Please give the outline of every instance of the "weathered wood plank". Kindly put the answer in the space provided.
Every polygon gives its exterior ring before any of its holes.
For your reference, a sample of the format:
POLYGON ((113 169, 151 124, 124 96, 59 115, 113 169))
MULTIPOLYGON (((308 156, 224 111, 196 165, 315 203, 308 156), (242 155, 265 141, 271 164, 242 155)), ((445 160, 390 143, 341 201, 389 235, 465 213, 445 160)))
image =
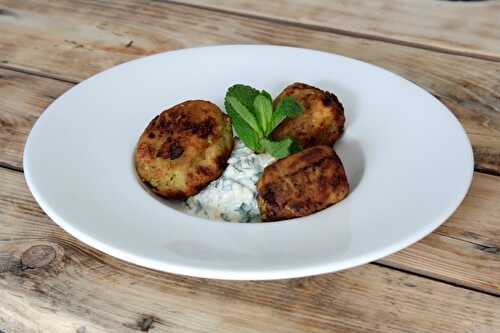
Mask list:
MULTIPOLYGON (((500 252, 495 244, 488 247, 455 239, 432 232, 428 237, 412 246, 379 261, 384 265, 423 275, 459 285, 494 294, 500 296, 500 252)), ((454 220, 450 220, 447 224, 454 224, 454 220)))
MULTIPOLYGON (((135 266, 118 260, 85 246, 52 223, 34 202, 26 187, 21 173, 0 169, 0 273, 0 328, 8 332, 130 332, 149 329, 154 332, 344 332, 476 332, 493 332, 500 329, 500 298, 371 264, 335 274, 299 279, 262 282, 234 282, 192 278, 163 273, 135 266), (45 252, 37 252, 28 259, 27 250, 35 246, 44 246, 45 252), (51 253, 54 259, 50 262, 38 253, 51 253)), ((447 254, 444 250, 439 262, 447 264, 447 254)), ((459 257, 453 259, 458 267, 465 262, 459 257)), ((426 256, 425 261, 436 259, 426 256)))
POLYGON ((447 223, 440 227, 436 232, 440 234, 467 241, 478 244, 477 248, 487 252, 500 254, 500 178, 496 176, 484 175, 479 176, 477 173, 470 190, 464 201, 453 215, 452 219, 455 223, 447 223))
POLYGON ((18 169, 22 169, 22 157, 24 145, 31 128, 42 112, 48 105, 65 91, 74 85, 72 84, 26 74, 13 71, 0 69, 0 165, 4 165, 18 169))
POLYGON ((500 60, 500 3, 496 1, 468 2, 460 2, 425 0, 416 1, 408 0, 355 0, 348 1, 294 0, 263 1, 245 0, 176 0, 176 2, 245 15, 255 16, 323 29, 329 29, 346 34, 384 40, 419 47, 500 60))
POLYGON ((140 1, 61 1, 41 4, 35 1, 16 1, 0 0, 12 15, 0 17, 0 29, 5 32, 0 42, 0 61, 9 66, 75 81, 81 80, 111 66, 140 56, 183 47, 237 42, 286 44, 313 48, 358 58, 389 69, 411 80, 430 91, 445 103, 459 118, 465 126, 473 144, 477 170, 500 174, 500 67, 500 63, 438 53, 376 41, 367 40, 260 20, 227 15, 189 7, 164 3, 140 1), (128 19, 132 12, 135 20, 128 19))
POLYGON ((450 282, 500 295, 500 177, 476 173, 468 194, 462 203, 449 220, 434 232, 423 240, 393 255, 379 261, 383 264, 432 277, 450 282))

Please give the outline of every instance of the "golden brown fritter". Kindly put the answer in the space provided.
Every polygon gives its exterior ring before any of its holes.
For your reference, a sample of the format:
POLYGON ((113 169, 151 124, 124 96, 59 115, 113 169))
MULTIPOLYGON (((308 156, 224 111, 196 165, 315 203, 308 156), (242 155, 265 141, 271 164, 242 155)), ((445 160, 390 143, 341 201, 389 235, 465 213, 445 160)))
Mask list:
POLYGON ((304 148, 320 145, 333 145, 343 132, 345 120, 343 106, 335 95, 329 92, 321 90, 303 83, 295 83, 285 88, 274 102, 275 107, 285 96, 293 96, 304 108, 304 113, 297 117, 284 120, 272 133, 272 139, 277 140, 287 137, 293 138, 304 148))
POLYGON ((184 199, 197 193, 211 181, 219 177, 225 168, 233 147, 232 127, 229 117, 211 102, 199 100, 194 100, 181 103, 163 112, 152 120, 140 138, 136 149, 135 158, 137 172, 142 180, 156 193, 170 199, 184 199))
POLYGON ((341 160, 330 146, 316 146, 288 156, 273 163, 265 168, 262 175, 257 184, 258 196, 258 203, 262 220, 266 222, 305 216, 325 208, 345 198, 349 191, 349 186, 341 160))

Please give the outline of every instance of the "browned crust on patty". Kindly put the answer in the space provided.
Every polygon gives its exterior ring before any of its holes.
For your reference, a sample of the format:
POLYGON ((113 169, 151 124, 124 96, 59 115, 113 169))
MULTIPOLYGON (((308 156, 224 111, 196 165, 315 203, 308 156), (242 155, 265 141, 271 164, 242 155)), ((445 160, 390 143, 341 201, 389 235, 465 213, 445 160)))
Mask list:
POLYGON ((265 168, 257 184, 259 209, 263 221, 274 221, 299 217, 308 215, 325 208, 345 198, 349 191, 349 186, 343 166, 341 161, 333 149, 327 146, 316 146, 297 153, 293 154, 277 161, 265 168))
POLYGON ((345 119, 343 106, 334 94, 303 83, 293 83, 284 89, 274 102, 275 107, 285 96, 293 96, 304 108, 304 113, 297 117, 292 119, 287 119, 280 124, 272 133, 273 139, 278 140, 287 137, 293 138, 304 148, 320 145, 333 145, 343 132, 344 128, 345 119))
POLYGON ((179 104, 163 112, 151 121, 140 138, 136 148, 135 159, 136 169, 141 180, 150 187, 152 191, 169 199, 184 199, 197 193, 211 181, 219 177, 225 168, 233 147, 232 126, 229 118, 213 103, 200 100, 191 100, 179 104))

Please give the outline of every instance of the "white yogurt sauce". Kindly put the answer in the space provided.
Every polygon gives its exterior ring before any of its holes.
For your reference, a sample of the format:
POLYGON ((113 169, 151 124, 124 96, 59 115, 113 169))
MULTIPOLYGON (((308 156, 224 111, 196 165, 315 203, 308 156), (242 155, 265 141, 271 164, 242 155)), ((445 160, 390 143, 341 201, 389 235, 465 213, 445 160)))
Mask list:
POLYGON ((273 157, 267 154, 257 154, 245 146, 239 139, 235 138, 235 147, 228 161, 228 165, 221 177, 209 184, 206 188, 196 195, 191 197, 186 200, 186 211, 191 214, 211 219, 220 219, 233 222, 259 222, 260 220, 257 202, 257 196, 256 183, 265 167, 275 161, 273 157))

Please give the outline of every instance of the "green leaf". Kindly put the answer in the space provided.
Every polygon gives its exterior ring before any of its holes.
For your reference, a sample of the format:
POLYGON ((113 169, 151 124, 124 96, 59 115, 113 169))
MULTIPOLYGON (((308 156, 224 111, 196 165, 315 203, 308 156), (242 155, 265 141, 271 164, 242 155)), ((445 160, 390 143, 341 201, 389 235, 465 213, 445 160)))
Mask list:
POLYGON ((237 84, 230 87, 227 91, 225 98, 232 97, 236 98, 242 104, 252 113, 254 113, 253 102, 255 98, 259 93, 259 91, 249 86, 240 84, 237 84))
POLYGON ((292 154, 299 152, 303 150, 303 147, 297 142, 293 139, 289 138, 293 141, 289 149, 291 155, 292 154))
POLYGON ((280 101, 275 110, 272 116, 271 124, 271 128, 268 130, 270 134, 282 121, 288 117, 290 118, 294 118, 298 116, 303 113, 303 108, 301 104, 296 101, 294 97, 290 96, 286 96, 280 101))
POLYGON ((230 106, 240 117, 242 119, 256 132, 259 137, 263 137, 263 133, 262 130, 255 117, 248 109, 248 108, 243 105, 237 98, 229 96, 227 100, 230 106))
POLYGON ((260 143, 260 139, 253 129, 231 108, 226 106, 226 110, 228 114, 232 121, 232 124, 238 136, 243 142, 246 146, 254 151, 258 152, 262 152, 262 148, 260 143))
POLYGON ((279 141, 272 141, 265 138, 261 140, 262 146, 264 150, 275 158, 280 159, 285 157, 292 153, 298 152, 303 149, 294 140, 290 138, 286 138, 279 141))
POLYGON ((273 100, 272 97, 267 91, 263 90, 262 90, 260 94, 263 95, 268 98, 271 102, 271 104, 273 100))
POLYGON ((273 107, 271 102, 265 94, 260 94, 255 98, 253 103, 256 117, 258 122, 264 133, 264 136, 266 136, 270 133, 267 132, 271 125, 271 120, 273 112, 273 107))

